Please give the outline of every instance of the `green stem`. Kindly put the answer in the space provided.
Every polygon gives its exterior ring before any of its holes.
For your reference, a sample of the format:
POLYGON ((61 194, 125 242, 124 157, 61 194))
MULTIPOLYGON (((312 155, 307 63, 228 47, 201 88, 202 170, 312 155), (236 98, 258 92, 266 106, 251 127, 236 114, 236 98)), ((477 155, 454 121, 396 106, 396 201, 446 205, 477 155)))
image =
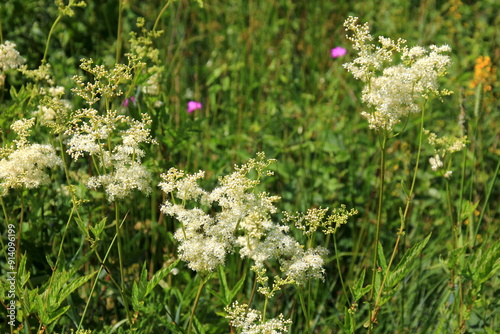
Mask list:
MULTIPOLYGON (((386 132, 384 132, 380 146, 381 157, 380 158, 380 166, 379 170, 380 174, 379 187, 379 192, 377 214, 376 230, 374 246, 373 251, 373 271, 371 287, 370 292, 370 300, 373 301, 375 280, 377 273, 378 252, 377 250, 380 237, 380 233, 382 222, 382 209, 385 181, 386 150, 387 136, 386 132)), ((372 327, 371 320, 370 321, 370 332, 372 327)), ((372 318, 370 314, 370 318, 372 318)))
POLYGON ((189 334, 191 333, 192 325, 194 317, 195 311, 197 307, 201 294, 202 290, 204 286, 207 282, 209 278, 209 274, 205 277, 201 278, 201 280, 193 306, 191 312, 189 320, 189 322, 187 330, 187 334, 189 334))
MULTIPOLYGON (((102 259, 96 251, 96 254, 101 264, 90 292, 89 297, 86 304, 82 315, 78 326, 77 331, 80 329, 91 299, 91 297, 96 286, 100 273, 105 266, 104 264, 108 257, 117 237, 116 233, 112 240, 103 259, 102 259)), ((113 281, 119 290, 120 290, 118 285, 114 279, 113 280, 113 281)), ((94 252, 95 248, 91 250, 94 252)), ((123 299, 123 294, 122 297, 123 299)))
POLYGON ((300 285, 298 289, 300 302, 301 303, 301 307, 305 317, 306 329, 306 333, 310 333, 311 332, 310 327, 310 317, 309 310, 306 303, 304 299, 302 288, 300 285))
POLYGON ((160 19, 163 14, 170 4, 172 2, 169 0, 162 9, 156 19, 154 25, 152 29, 153 32, 157 30, 156 29, 158 25, 160 19))
POLYGON ((120 292, 122 296, 125 309, 128 321, 129 321, 129 325, 132 325, 132 320, 129 309, 127 300, 125 297, 124 275, 123 264, 123 260, 122 243, 120 230, 121 224, 119 224, 119 205, 115 200, 115 221, 117 241, 119 259, 120 277, 120 292))
POLYGON ((123 1, 125 0, 118 0, 119 2, 119 13, 118 20, 117 37, 117 41, 115 58, 115 62, 119 64, 121 52, 122 47, 122 43, 123 23, 123 1))
MULTIPOLYGON (((342 275, 342 273, 340 265, 339 255, 337 247, 336 236, 336 234, 333 234, 334 247, 336 262, 340 280, 343 292, 347 302, 348 300, 349 302, 349 296, 348 296, 344 281, 342 275)), ((327 235, 330 236, 330 235, 331 234, 327 235)))
MULTIPOLYGON (((5 221, 5 230, 7 230, 10 223, 9 222, 9 218, 4 201, 2 196, 0 196, 0 203, 2 207, 3 213, 5 218, 4 223, 5 221)), ((3 252, 7 261, 8 257, 5 245, 3 242, 3 238, 0 237, 0 241, 3 252)))
POLYGON ((47 38, 46 45, 44 53, 44 55, 41 62, 43 66, 47 61, 47 57, 50 43, 51 37, 53 33, 55 28, 64 15, 61 14, 60 13, 54 22, 49 32, 49 34, 47 38))
POLYGON ((424 132, 425 110, 425 103, 422 109, 420 125, 419 134, 419 140, 416 159, 415 166, 413 173, 412 181, 409 192, 407 195, 405 207, 403 214, 401 218, 400 226, 394 248, 387 266, 387 268, 383 276, 383 279, 376 297, 374 307, 374 314, 378 313, 378 309, 380 308, 379 303, 384 286, 396 254, 399 248, 399 244, 402 236, 406 236, 404 230, 405 228, 410 206, 414 191, 415 187, 419 164, 423 142, 424 132))

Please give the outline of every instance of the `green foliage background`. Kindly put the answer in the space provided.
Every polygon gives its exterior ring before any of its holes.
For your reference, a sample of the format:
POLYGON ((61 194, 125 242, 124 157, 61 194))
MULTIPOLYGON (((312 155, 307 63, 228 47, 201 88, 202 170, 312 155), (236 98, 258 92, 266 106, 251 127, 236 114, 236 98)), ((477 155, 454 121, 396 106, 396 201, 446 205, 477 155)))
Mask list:
MULTIPOLYGON (((245 1, 205 1, 202 9, 196 1, 173 1, 158 22, 163 35, 154 42, 165 66, 161 82, 161 94, 155 97, 137 94, 140 105, 153 117, 152 131, 159 144, 145 160, 155 172, 156 185, 162 172, 173 166, 190 172, 207 171, 207 185, 214 186, 217 176, 230 172, 235 163, 241 164, 261 150, 279 162, 273 166, 277 176, 266 180, 262 188, 283 198, 281 210, 304 211, 311 207, 337 207, 342 203, 360 213, 337 233, 338 253, 331 252, 325 282, 315 282, 311 298, 316 306, 314 333, 338 333, 345 318, 344 309, 351 302, 341 293, 340 276, 334 261, 340 258, 341 272, 348 286, 352 286, 365 268, 369 274, 375 220, 378 173, 378 149, 376 137, 362 117, 361 86, 341 65, 356 56, 348 44, 342 23, 349 14, 372 26, 372 35, 407 39, 409 45, 450 44, 454 63, 442 85, 456 94, 431 104, 427 124, 434 129, 458 135, 460 112, 466 113, 469 142, 465 154, 457 154, 450 184, 453 203, 478 204, 476 210, 463 209, 466 258, 472 267, 463 266, 464 285, 474 285, 474 273, 484 258, 480 257, 499 243, 500 191, 498 185, 500 89, 495 78, 491 90, 483 92, 468 87, 473 78, 476 58, 488 55, 496 65, 500 59, 500 4, 496 0, 474 1, 399 1, 291 1, 287 0, 245 1), (329 50, 337 45, 349 49, 346 57, 331 59, 329 50), (203 109, 187 114, 186 103, 191 100, 203 102, 203 109), (157 100, 162 102, 160 107, 145 109, 157 100)), ((454 320, 443 315, 453 298, 446 272, 453 260, 453 254, 444 179, 431 170, 427 160, 433 150, 425 149, 404 248, 408 248, 433 233, 412 274, 405 277, 406 290, 398 290, 395 299, 380 312, 377 333, 450 333, 457 329, 454 320)), ((119 1, 87 1, 86 8, 76 8, 76 16, 62 18, 53 35, 48 59, 59 85, 72 88, 71 76, 80 73, 79 62, 83 56, 111 66, 115 60, 119 1)), ((150 197, 137 196, 122 207, 127 207, 125 252, 128 286, 139 279, 144 261, 150 275, 175 258, 174 221, 159 214, 162 194, 156 189, 150 197)), ((55 257, 72 204, 52 187, 25 192, 26 207, 21 250, 27 253, 31 287, 41 286, 52 273, 47 257, 55 257)), ((0 4, 1 39, 13 41, 31 69, 40 65, 50 27, 57 16, 57 7, 49 0, 13 0, 0 4)), ((411 119, 406 132, 389 143, 388 154, 387 195, 384 204, 385 222, 381 242, 386 253, 392 248, 399 223, 399 208, 405 200, 403 187, 409 184, 415 157, 418 118, 411 119)), ((140 331, 150 334, 176 330, 170 323, 183 320, 196 293, 194 274, 181 263, 179 276, 168 276, 168 288, 154 290, 138 318, 140 331)), ((467 333, 493 333, 500 330, 500 303, 499 276, 496 272, 473 297, 467 333)), ((125 317, 113 286, 103 281, 84 327, 106 332, 125 317)), ((136 30, 136 19, 143 16, 150 30, 166 1, 124 1, 123 50, 127 51, 128 32, 136 30)), ((33 108, 11 108, 10 88, 18 89, 25 83, 20 74, 9 76, 0 101, 2 138, 6 144, 11 138, 10 124, 21 117, 30 117, 33 108)), ((221 301, 206 291, 198 315, 200 333, 229 333, 227 321, 216 314, 222 311, 221 301)), ((82 276, 90 274, 97 263, 78 248, 83 237, 76 224, 70 230, 64 251, 66 266, 77 268, 82 276)), ((50 330, 64 332, 75 326, 89 293, 86 284, 64 302, 73 307, 50 330)), ((271 311, 294 319, 291 333, 303 333, 303 320, 292 290, 284 290, 271 311)), ((101 193, 88 195, 103 203, 97 208, 85 206, 85 218, 95 222, 114 214, 101 193)), ((243 265, 236 259, 227 264, 227 279, 233 287, 242 276, 243 265)), ((12 194, 3 199, 14 217, 20 212, 19 198, 12 194)), ((37 326, 26 324, 22 332, 35 332, 37 326)), ((137 116, 140 107, 133 105, 129 110, 137 116)), ((491 261, 498 267, 498 251, 491 261)), ((327 242, 319 235, 317 243, 327 242)), ((357 331, 363 332, 361 319, 357 331)), ((242 292, 252 287, 243 285, 242 292)))

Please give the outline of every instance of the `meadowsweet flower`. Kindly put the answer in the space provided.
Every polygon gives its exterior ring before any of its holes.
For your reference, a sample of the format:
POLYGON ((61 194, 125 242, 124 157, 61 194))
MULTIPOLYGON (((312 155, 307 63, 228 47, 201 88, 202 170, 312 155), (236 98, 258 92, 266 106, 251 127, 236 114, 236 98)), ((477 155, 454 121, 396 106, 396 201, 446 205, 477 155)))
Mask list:
POLYGON ((14 141, 17 149, 9 148, 4 148, 0 150, 0 156, 4 156, 0 161, 0 188, 1 196, 5 196, 10 188, 36 188, 44 184, 48 184, 50 180, 49 176, 45 172, 46 169, 53 169, 62 165, 62 161, 57 155, 54 148, 50 145, 38 144, 30 144, 27 139, 30 129, 34 124, 34 119, 21 119, 12 124, 11 129, 17 133, 20 139, 14 141))
POLYGON ((378 130, 382 129, 391 130, 404 117, 411 113, 420 112, 420 100, 429 98, 433 96, 442 96, 452 94, 445 89, 440 90, 437 81, 438 77, 445 75, 447 70, 451 63, 450 57, 444 54, 452 50, 448 45, 438 46, 431 45, 428 49, 419 46, 408 48, 404 39, 393 40, 382 36, 378 39, 380 46, 372 43, 373 38, 370 34, 368 24, 358 25, 356 17, 349 17, 344 23, 346 30, 352 32, 352 36, 347 37, 353 44, 353 48, 358 51, 358 57, 351 62, 343 65, 355 78, 364 82, 365 86, 362 93, 362 101, 373 109, 368 112, 363 110, 362 115, 369 121, 370 128, 378 130), (401 63, 396 63, 396 54, 400 55, 401 63))
MULTIPOLYGON (((452 154, 460 151, 465 147, 467 140, 467 136, 459 137, 459 138, 452 136, 445 136, 440 138, 434 133, 427 130, 423 130, 425 135, 426 133, 428 142, 434 149, 434 156, 429 159, 429 162, 433 171, 437 171, 441 169, 444 165, 442 159, 449 158, 452 154)), ((443 174, 446 178, 451 177, 452 171, 450 170, 443 174)))
POLYGON ((187 112, 190 113, 195 112, 193 111, 198 110, 202 108, 202 104, 199 102, 193 101, 189 101, 187 105, 187 112))
POLYGON ((173 235, 179 242, 179 256, 186 261, 191 269, 198 271, 213 271, 217 265, 224 264, 226 254, 238 249, 240 256, 252 259, 257 267, 263 267, 264 261, 271 259, 282 261, 299 258, 303 248, 289 233, 289 227, 272 222, 271 215, 276 212, 275 202, 280 198, 276 196, 271 196, 265 192, 256 192, 255 188, 260 182, 260 178, 273 174, 266 169, 273 160, 267 160, 262 153, 255 159, 250 159, 248 163, 241 166, 234 166, 236 171, 219 179, 219 185, 211 191, 205 191, 197 183, 204 175, 203 171, 193 174, 187 174, 174 168, 161 176, 163 181, 158 185, 169 197, 161 207, 163 213, 174 217, 181 223, 181 227, 173 235), (185 208, 188 201, 198 202, 205 207, 213 207, 209 214, 196 205, 191 209, 185 208), (257 179, 252 179, 247 176, 251 173, 257 174, 257 179), (183 204, 176 204, 177 200, 181 200, 183 204))
POLYGON ((263 318, 261 312, 257 310, 249 308, 247 304, 240 304, 236 301, 231 305, 224 308, 227 313, 226 318, 232 326, 241 329, 241 333, 250 334, 279 334, 288 332, 288 328, 292 321, 288 319, 284 319, 284 316, 281 314, 276 318, 263 321, 263 318))
POLYGON ((431 164, 431 168, 433 171, 437 171, 439 168, 443 167, 443 163, 441 160, 440 156, 437 154, 435 154, 433 158, 432 156, 429 160, 430 164, 431 164))
POLYGON ((324 264, 324 258, 328 252, 325 248, 319 247, 314 249, 310 249, 306 251, 301 251, 289 261, 284 261, 282 265, 284 273, 287 277, 295 282, 295 284, 302 285, 313 279, 324 279, 325 270, 323 266, 324 264))
POLYGON ((141 163, 145 153, 139 146, 144 143, 156 143, 150 136, 150 131, 147 127, 152 122, 147 114, 142 114, 142 120, 137 120, 121 115, 117 115, 116 111, 107 111, 105 115, 100 115, 96 109, 79 109, 71 121, 72 126, 65 133, 69 136, 67 153, 75 160, 87 154, 96 158, 99 163, 98 176, 91 177, 86 186, 91 189, 103 187, 110 201, 126 197, 134 190, 138 190, 147 194, 151 191, 151 175, 141 163), (114 136, 121 138, 121 143, 117 143, 112 147, 108 146, 114 136))
POLYGON ((331 50, 331 57, 334 58, 338 58, 343 56, 347 54, 347 49, 338 46, 332 49, 331 50))
POLYGON ((20 56, 19 52, 15 48, 17 44, 7 41, 4 42, 6 43, 0 44, 0 72, 4 72, 10 69, 15 69, 21 66, 25 62, 24 58, 20 56))

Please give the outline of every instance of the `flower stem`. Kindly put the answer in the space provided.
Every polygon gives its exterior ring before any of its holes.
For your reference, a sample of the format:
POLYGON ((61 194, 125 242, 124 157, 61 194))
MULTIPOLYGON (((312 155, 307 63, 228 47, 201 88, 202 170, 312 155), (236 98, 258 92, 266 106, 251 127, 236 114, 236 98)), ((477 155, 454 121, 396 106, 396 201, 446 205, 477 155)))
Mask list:
POLYGON ((115 62, 118 63, 120 59, 121 50, 122 46, 122 42, 123 24, 123 1, 125 0, 119 0, 119 11, 117 33, 117 42, 116 47, 115 62))
POLYGON ((194 317, 195 310, 196 310, 199 299, 201 295, 202 290, 204 286, 208 281, 209 277, 209 275, 208 275, 205 277, 201 278, 201 280, 193 306, 191 312, 189 320, 189 322, 187 330, 187 334, 189 334, 191 333, 192 325, 194 317))
MULTIPOLYGON (((378 251, 378 245, 380 237, 380 233, 382 222, 382 208, 384 191, 385 181, 386 150, 387 137, 387 133, 385 131, 380 142, 380 168, 379 193, 377 213, 377 218, 375 239, 374 243, 373 252, 373 272, 369 300, 373 302, 373 297, 375 293, 375 282, 377 273, 378 251)), ((371 315, 373 309, 370 309, 369 330, 370 334, 372 329, 376 314, 371 315)), ((374 308, 375 310, 375 303, 374 308)))
POLYGON ((117 241, 119 259, 120 277, 120 292, 122 296, 125 309, 128 320, 130 325, 132 325, 132 319, 129 310, 128 303, 125 297, 124 274, 123 265, 122 242, 120 234, 119 211, 119 206, 117 202, 115 202, 115 221, 117 241))
POLYGON ((406 236, 404 231, 414 190, 416 182, 416 180, 422 148, 424 131, 425 111, 425 104, 422 109, 420 126, 419 133, 419 140, 416 159, 415 166, 413 173, 412 181, 409 192, 407 195, 405 207, 403 214, 401 218, 399 230, 397 234, 397 238, 389 261, 380 286, 374 305, 374 314, 378 313, 378 309, 380 308, 379 303, 385 283, 396 254, 399 248, 399 244, 402 236, 406 236))
POLYGON ((45 48, 44 55, 41 62, 43 66, 47 61, 47 57, 50 43, 51 37, 53 33, 55 28, 59 22, 62 18, 63 15, 61 14, 60 13, 54 22, 49 32, 47 39, 45 48))
POLYGON ((169 0, 162 9, 158 15, 155 21, 154 25, 152 29, 152 31, 156 31, 156 29, 158 25, 160 19, 163 14, 170 4, 172 2, 169 0))

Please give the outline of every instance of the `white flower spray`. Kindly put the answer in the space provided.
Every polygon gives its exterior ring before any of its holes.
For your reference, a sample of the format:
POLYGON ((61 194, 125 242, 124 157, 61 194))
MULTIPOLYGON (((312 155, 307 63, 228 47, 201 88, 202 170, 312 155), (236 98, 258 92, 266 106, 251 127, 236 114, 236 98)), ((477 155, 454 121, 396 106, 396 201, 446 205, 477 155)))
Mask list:
POLYGON ((0 150, 0 190, 1 196, 5 196, 10 188, 36 188, 41 185, 48 184, 50 180, 50 176, 46 173, 46 169, 54 169, 62 166, 62 161, 57 155, 54 148, 48 144, 30 144, 27 138, 36 120, 32 119, 22 119, 15 122, 11 125, 11 129, 17 133, 19 139, 14 140, 15 147, 5 147, 0 150))

